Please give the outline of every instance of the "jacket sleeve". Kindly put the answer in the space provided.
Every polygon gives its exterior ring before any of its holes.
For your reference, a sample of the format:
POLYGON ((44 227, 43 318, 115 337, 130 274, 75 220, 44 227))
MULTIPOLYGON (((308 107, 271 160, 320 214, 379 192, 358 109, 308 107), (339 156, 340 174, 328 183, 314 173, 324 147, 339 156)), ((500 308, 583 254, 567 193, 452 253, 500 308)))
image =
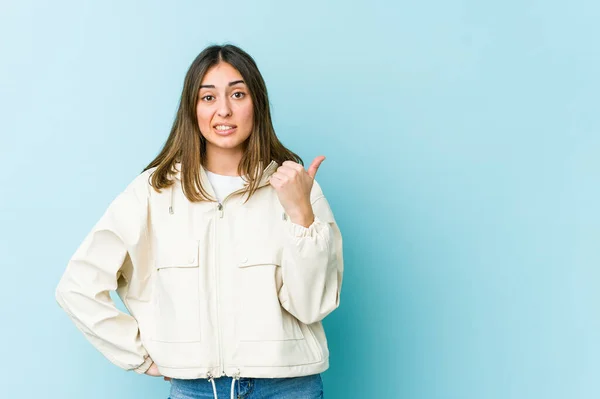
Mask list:
POLYGON ((279 293, 280 305, 306 325, 320 321, 339 306, 343 272, 343 262, 342 237, 327 200, 324 196, 316 180, 311 195, 311 201, 315 217, 314 221, 308 228, 288 221, 286 241, 284 245, 282 257, 282 274, 283 284, 279 293))
POLYGON ((116 290, 120 284, 128 284, 128 278, 121 278, 123 265, 132 262, 130 254, 146 244, 147 239, 146 230, 148 203, 147 173, 136 178, 122 193, 115 198, 98 222, 85 238, 68 263, 65 271, 56 289, 56 300, 88 340, 107 358, 116 365, 124 369, 133 370, 141 374, 145 373, 153 362, 141 342, 137 322, 132 316, 117 309, 109 294, 110 290, 116 290))

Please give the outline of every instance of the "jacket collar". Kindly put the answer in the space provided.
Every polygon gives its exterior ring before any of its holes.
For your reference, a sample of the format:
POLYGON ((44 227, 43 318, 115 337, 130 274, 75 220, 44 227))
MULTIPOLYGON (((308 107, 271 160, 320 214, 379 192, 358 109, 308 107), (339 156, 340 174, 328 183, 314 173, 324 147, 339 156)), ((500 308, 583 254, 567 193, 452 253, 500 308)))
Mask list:
MULTIPOLYGON (((266 185, 269 181, 272 174, 277 170, 278 164, 276 161, 272 161, 264 168, 264 163, 260 162, 259 169, 263 167, 263 174, 258 186, 259 187, 266 185)), ((181 180, 181 162, 174 163, 174 171, 173 175, 176 180, 181 180)), ((202 184, 209 184, 208 177, 207 177, 205 168, 200 164, 201 180, 202 184)))

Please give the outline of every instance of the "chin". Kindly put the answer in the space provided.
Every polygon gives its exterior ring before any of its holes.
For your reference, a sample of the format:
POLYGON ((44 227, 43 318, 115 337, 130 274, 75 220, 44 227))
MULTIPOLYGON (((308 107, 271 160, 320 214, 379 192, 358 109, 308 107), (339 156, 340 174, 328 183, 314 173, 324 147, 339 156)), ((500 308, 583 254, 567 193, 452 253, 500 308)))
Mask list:
POLYGON ((243 145, 246 140, 241 140, 235 137, 229 136, 231 137, 212 137, 209 141, 211 145, 218 148, 227 149, 232 149, 237 148, 243 145))

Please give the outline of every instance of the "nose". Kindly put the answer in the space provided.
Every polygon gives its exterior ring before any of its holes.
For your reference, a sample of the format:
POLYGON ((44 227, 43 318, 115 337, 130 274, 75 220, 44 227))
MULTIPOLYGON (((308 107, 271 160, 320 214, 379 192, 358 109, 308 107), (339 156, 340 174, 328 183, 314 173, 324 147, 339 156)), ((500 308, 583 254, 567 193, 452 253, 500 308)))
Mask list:
POLYGON ((225 96, 219 103, 217 112, 220 117, 226 117, 231 115, 231 109, 228 98, 225 96))

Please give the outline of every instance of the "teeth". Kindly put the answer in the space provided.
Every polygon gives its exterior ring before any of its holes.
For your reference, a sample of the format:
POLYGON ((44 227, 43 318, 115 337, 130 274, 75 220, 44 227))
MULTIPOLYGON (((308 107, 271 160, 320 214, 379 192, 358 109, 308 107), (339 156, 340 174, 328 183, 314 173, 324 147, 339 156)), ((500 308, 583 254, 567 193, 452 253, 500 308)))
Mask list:
POLYGON ((233 128, 232 126, 224 125, 217 125, 216 128, 218 130, 228 130, 233 128))

